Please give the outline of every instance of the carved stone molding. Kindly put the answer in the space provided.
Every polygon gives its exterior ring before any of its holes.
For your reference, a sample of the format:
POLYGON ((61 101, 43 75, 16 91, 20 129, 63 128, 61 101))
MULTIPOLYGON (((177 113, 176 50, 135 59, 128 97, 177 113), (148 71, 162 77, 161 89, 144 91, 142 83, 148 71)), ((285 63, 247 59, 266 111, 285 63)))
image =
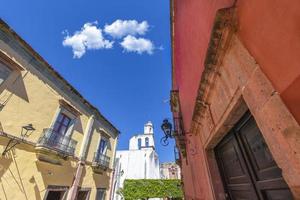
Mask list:
POLYGON ((199 125, 199 119, 203 117, 203 111, 207 108, 209 108, 209 102, 208 100, 210 91, 214 84, 215 79, 219 76, 218 70, 222 63, 223 58, 227 49, 228 49, 232 35, 237 31, 237 25, 235 13, 236 13, 234 6, 233 8, 226 8, 218 10, 214 21, 214 25, 211 32, 211 36, 205 59, 204 66, 204 70, 202 74, 199 86, 198 91, 196 102, 193 115, 193 120, 191 130, 191 132, 195 132, 195 131, 199 125))

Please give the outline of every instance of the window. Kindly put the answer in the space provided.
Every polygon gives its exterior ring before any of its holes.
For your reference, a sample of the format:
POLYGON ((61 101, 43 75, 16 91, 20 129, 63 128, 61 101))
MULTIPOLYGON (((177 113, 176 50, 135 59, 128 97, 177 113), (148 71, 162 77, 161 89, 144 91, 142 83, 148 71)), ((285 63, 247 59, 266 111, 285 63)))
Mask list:
POLYGON ((76 200, 88 200, 90 195, 90 188, 80 188, 78 191, 77 195, 76 200))
POLYGON ((49 186, 46 192, 45 196, 46 196, 45 200, 62 200, 66 198, 67 189, 69 188, 62 186, 49 186))
POLYGON ((107 139, 101 138, 99 146, 98 151, 100 154, 105 154, 106 153, 107 145, 107 139))
POLYGON ((139 138, 138 141, 138 149, 141 149, 141 138, 139 138))
POLYGON ((68 129, 70 125, 71 120, 70 117, 69 117, 63 113, 60 113, 54 125, 54 129, 53 127, 54 132, 56 132, 56 133, 61 135, 64 136, 68 129))
POLYGON ((99 188, 97 189, 96 200, 104 200, 105 199, 106 189, 104 188, 99 188))
POLYGON ((145 146, 148 147, 149 147, 149 138, 147 136, 145 139, 145 146))
POLYGON ((1 62, 0 63, 0 85, 8 78, 12 71, 8 66, 1 62))

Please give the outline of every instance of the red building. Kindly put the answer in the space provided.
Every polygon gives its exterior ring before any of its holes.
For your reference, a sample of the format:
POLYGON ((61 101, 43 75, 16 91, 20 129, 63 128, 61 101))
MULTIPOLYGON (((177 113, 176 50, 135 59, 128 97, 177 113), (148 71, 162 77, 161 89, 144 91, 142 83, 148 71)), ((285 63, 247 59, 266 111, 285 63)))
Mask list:
POLYGON ((296 199, 300 199, 300 75, 300 0, 283 1, 273 0, 172 0, 171 4, 172 38, 172 82, 171 105, 175 125, 177 146, 180 150, 183 185, 186 199, 296 199))

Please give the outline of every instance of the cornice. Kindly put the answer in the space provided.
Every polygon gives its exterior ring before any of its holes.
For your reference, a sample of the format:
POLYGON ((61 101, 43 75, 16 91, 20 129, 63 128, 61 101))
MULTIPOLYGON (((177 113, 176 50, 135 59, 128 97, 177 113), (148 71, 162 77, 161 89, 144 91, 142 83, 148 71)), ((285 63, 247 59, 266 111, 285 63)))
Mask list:
POLYGON ((199 119, 203 117, 204 111, 209 106, 209 102, 207 100, 210 94, 211 89, 214 83, 217 76, 219 76, 219 68, 222 64, 222 61, 230 42, 232 35, 236 32, 237 26, 235 12, 236 14, 235 7, 229 8, 224 8, 217 11, 215 18, 207 51, 204 64, 204 70, 201 76, 200 84, 199 84, 197 97, 192 119, 191 130, 192 133, 196 133, 198 127, 200 123, 199 119))

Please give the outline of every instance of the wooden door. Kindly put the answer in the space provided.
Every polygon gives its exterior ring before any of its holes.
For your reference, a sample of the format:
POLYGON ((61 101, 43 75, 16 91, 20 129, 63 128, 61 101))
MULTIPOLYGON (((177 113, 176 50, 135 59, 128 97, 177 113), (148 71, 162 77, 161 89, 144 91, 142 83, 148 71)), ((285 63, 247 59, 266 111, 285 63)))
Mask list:
POLYGON ((281 172, 272 156, 266 143, 251 114, 247 113, 235 127, 230 132, 217 146, 215 150, 216 155, 219 167, 223 180, 224 186, 228 196, 228 199, 236 200, 243 199, 255 200, 256 199, 263 200, 261 199, 274 200, 288 200, 293 199, 292 195, 282 176, 281 172))

